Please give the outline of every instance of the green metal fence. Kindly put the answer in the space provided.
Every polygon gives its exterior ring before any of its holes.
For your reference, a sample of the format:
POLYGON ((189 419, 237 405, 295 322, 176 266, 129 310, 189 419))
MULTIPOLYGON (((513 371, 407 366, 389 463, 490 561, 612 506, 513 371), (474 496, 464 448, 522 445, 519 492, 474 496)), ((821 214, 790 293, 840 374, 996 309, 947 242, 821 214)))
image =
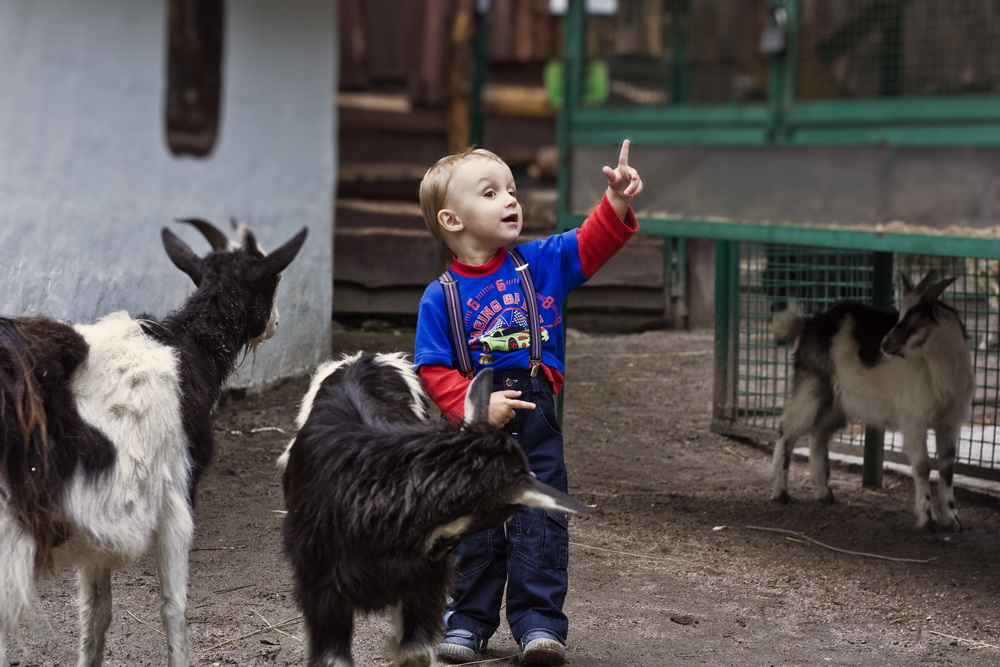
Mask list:
MULTIPOLYGON (((997 443, 997 424, 1000 417, 1000 386, 998 382, 1000 327, 1000 300, 997 293, 998 259, 967 259, 933 255, 880 253, 750 242, 734 244, 735 270, 729 278, 733 292, 722 299, 728 308, 726 329, 715 331, 723 354, 722 366, 729 370, 716 386, 716 407, 712 428, 718 432, 771 442, 775 441, 791 376, 791 348, 774 343, 770 323, 776 311, 790 308, 805 314, 820 312, 841 299, 897 303, 899 295, 898 275, 905 274, 915 283, 932 268, 958 279, 942 298, 957 309, 967 327, 976 380, 972 419, 962 430, 958 461, 963 473, 1000 479, 1000 447, 997 443)), ((864 445, 864 426, 856 423, 841 433, 839 445, 848 452, 864 445)), ((901 436, 891 432, 885 434, 885 455, 903 462, 901 436)))
MULTIPOLYGON (((997 282, 1000 234, 969 234, 966 227, 950 232, 944 228, 960 219, 977 228, 1000 225, 988 186, 968 188, 968 163, 974 173, 993 173, 1000 149, 1000 3, 967 0, 616 0, 612 13, 588 13, 584 0, 570 0, 564 31, 563 95, 557 135, 560 156, 558 218, 561 229, 580 224, 594 194, 576 172, 592 162, 595 147, 609 152, 624 137, 669 157, 660 162, 687 177, 680 154, 691 155, 692 172, 701 162, 760 155, 754 204, 817 197, 818 207, 773 207, 789 216, 741 213, 738 204, 719 213, 716 202, 673 191, 657 198, 658 174, 643 173, 649 190, 637 211, 643 234, 716 240, 716 351, 714 428, 722 433, 774 440, 790 373, 789 350, 772 343, 769 324, 774 310, 790 306, 808 314, 844 297, 893 307, 901 271, 918 278, 929 267, 960 278, 945 296, 966 319, 977 378, 974 417, 963 435, 960 463, 963 472, 998 478, 1000 455, 996 450, 998 338, 997 282), (870 173, 878 173, 883 148, 902 162, 914 159, 931 165, 933 193, 899 182, 919 171, 911 162, 894 173, 883 198, 904 201, 913 192, 932 198, 960 192, 948 206, 923 210, 913 219, 891 217, 906 206, 881 210, 884 217, 864 217, 864 210, 878 210, 878 191, 873 206, 836 207, 860 195, 846 178, 820 193, 809 187, 828 183, 822 178, 785 183, 794 168, 769 181, 767 175, 788 158, 807 169, 813 159, 827 160, 825 175, 852 168, 843 151, 855 151, 870 173), (933 167, 941 158, 957 158, 950 164, 937 173, 933 167), (841 220, 841 210, 863 213, 841 220)), ((696 185, 737 193, 747 175, 717 168, 696 185)), ((867 432, 866 471, 882 458, 881 435, 867 432)), ((854 447, 865 438, 863 426, 848 428, 845 447, 854 447)), ((884 455, 892 459, 900 450, 896 435, 886 433, 884 455)))

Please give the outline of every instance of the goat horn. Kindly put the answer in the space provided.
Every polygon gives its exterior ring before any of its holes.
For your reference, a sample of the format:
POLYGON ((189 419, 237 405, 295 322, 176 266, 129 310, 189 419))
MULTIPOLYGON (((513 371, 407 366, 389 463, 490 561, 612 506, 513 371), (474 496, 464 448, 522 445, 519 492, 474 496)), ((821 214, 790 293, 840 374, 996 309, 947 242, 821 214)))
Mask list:
POLYGON ((240 225, 240 231, 242 236, 243 246, 245 250, 265 254, 259 245, 255 235, 247 225, 240 225))
POLYGON ((929 287, 932 281, 936 279, 938 273, 936 269, 933 269, 928 272, 918 284, 915 288, 916 291, 921 292, 925 292, 929 287))
POLYGON ((266 254, 263 249, 259 246, 255 236, 248 225, 243 223, 239 223, 236 218, 230 218, 231 225, 236 232, 240 240, 244 250, 266 254))
POLYGON ((930 302, 936 300, 944 291, 946 289, 957 280, 957 277, 951 277, 936 283, 927 289, 925 293, 921 297, 922 300, 930 302))
POLYGON ((223 232, 207 221, 197 218, 178 218, 177 221, 186 223, 191 225, 198 229, 208 241, 214 250, 227 250, 229 247, 229 240, 223 232))

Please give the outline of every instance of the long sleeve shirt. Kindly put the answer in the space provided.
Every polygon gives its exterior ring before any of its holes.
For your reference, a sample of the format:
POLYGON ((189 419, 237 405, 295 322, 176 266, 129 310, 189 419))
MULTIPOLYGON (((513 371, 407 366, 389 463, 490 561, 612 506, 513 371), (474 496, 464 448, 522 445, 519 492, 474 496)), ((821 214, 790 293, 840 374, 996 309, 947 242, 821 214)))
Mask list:
MULTIPOLYGON (((475 371, 488 367, 498 370, 529 369, 530 340, 527 309, 515 265, 506 248, 501 248, 491 261, 481 266, 471 266, 455 261, 448 267, 457 281, 463 311, 464 349, 456 350, 450 334, 447 305, 441 284, 437 280, 427 287, 419 305, 415 344, 415 366, 431 397, 446 416, 458 419, 463 415, 465 395, 469 381, 458 370, 457 353, 470 355, 475 371)), ((527 263, 536 291, 543 342, 541 368, 556 394, 563 387, 565 367, 565 330, 562 314, 564 301, 571 291, 593 276, 639 229, 631 208, 621 220, 605 196, 579 228, 522 244, 516 248, 527 263)))

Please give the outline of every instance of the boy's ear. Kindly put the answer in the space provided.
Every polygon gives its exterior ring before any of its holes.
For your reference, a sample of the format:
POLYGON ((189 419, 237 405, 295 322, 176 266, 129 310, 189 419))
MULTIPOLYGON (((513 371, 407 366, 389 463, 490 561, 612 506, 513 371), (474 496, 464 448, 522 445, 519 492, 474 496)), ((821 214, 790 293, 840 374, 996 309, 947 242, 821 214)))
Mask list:
POLYGON ((455 212, 449 209, 443 209, 438 212, 437 219, 442 228, 447 231, 457 231, 463 228, 463 224, 455 212))

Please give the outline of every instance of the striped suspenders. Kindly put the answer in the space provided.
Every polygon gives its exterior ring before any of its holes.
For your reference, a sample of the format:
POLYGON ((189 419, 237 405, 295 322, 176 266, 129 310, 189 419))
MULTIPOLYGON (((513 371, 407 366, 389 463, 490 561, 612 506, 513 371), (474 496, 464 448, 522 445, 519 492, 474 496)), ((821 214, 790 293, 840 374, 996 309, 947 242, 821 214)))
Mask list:
MULTIPOLYGON (((462 308, 456 280, 450 271, 445 271, 439 278, 445 294, 451 336, 456 350, 460 372, 467 378, 471 378, 475 372, 468 350, 462 318, 462 308)), ((509 252, 516 265, 528 312, 530 340, 530 350, 529 354, 532 377, 536 376, 541 359, 542 338, 536 293, 527 263, 516 250, 512 249, 509 252)))

